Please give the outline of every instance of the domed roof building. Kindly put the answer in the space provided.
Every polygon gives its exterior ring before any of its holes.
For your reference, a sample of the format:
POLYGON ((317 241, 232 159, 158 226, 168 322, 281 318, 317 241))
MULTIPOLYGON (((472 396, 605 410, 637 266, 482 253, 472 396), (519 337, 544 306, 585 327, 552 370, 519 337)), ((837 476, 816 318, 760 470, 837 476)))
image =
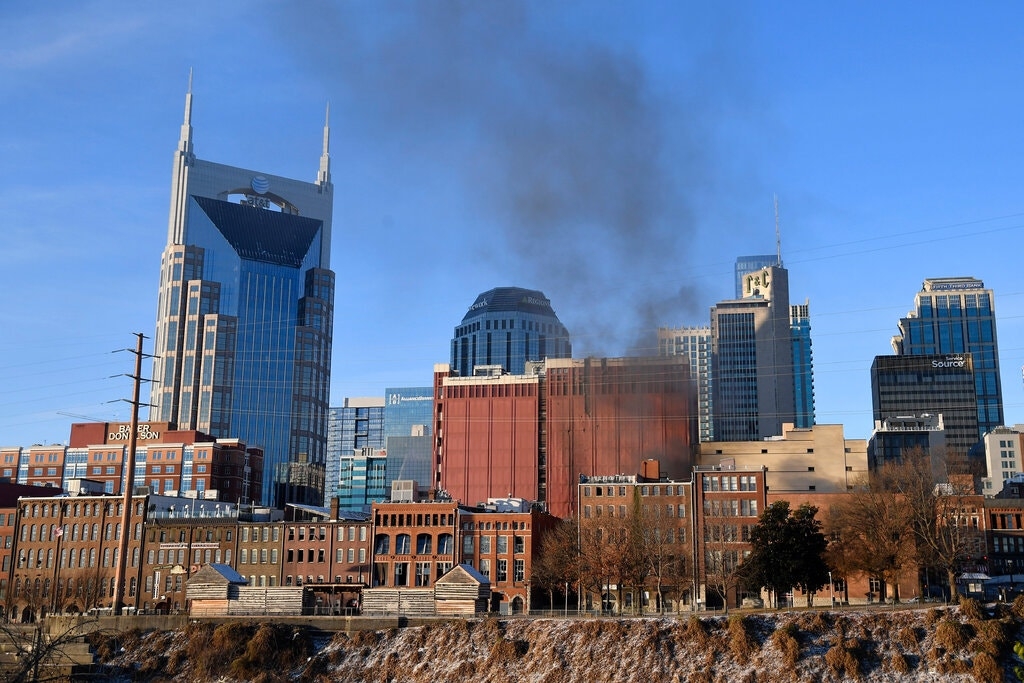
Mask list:
POLYGON ((482 293, 478 296, 454 331, 451 347, 451 368, 461 376, 471 376, 477 366, 500 366, 503 372, 511 374, 524 374, 526 362, 551 358, 571 358, 572 352, 568 331, 561 323, 544 294, 540 291, 514 287, 498 287, 482 293))

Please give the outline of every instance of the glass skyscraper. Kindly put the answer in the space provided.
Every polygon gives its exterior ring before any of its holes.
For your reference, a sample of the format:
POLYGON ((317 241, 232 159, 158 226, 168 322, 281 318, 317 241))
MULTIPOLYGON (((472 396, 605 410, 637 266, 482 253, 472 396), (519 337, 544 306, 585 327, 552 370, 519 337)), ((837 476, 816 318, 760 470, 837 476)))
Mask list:
MULTIPOLYGON (((359 469, 352 463, 355 457, 372 453, 382 458, 385 444, 384 427, 385 403, 383 398, 366 397, 362 398, 346 398, 342 406, 329 408, 324 503, 329 508, 331 498, 337 495, 346 486, 351 490, 354 475, 364 479, 367 473, 365 461, 359 469), (342 484, 347 480, 347 485, 342 484)), ((382 477, 381 488, 385 484, 382 477)))
POLYGON ((468 310, 455 332, 451 345, 451 367, 461 376, 472 376, 475 367, 480 365, 501 366, 505 373, 520 375, 524 373, 526 361, 543 360, 547 358, 571 358, 572 352, 568 331, 560 322, 543 292, 515 287, 499 287, 480 294, 468 310))
POLYGON ((711 327, 658 328, 659 356, 686 356, 690 362, 690 377, 694 379, 697 386, 698 408, 698 437, 700 442, 709 442, 714 440, 712 416, 714 412, 712 395, 711 354, 711 327))
MULTIPOLYGON (((891 355, 875 357, 870 370, 871 377, 873 418, 877 424, 893 418, 941 415, 945 436, 945 448, 953 454, 967 455, 972 446, 979 441, 975 386, 976 374, 972 354, 943 354, 891 355)), ((891 448, 881 456, 890 460, 894 457, 891 448)), ((876 466, 885 462, 876 457, 876 466)))
POLYGON ((997 343, 994 297, 991 289, 986 289, 982 281, 971 277, 927 278, 915 298, 915 309, 898 321, 899 333, 892 338, 892 345, 896 355, 909 356, 936 354, 970 354, 973 360, 977 421, 976 443, 991 430, 1004 424, 1003 407, 997 343))
POLYGON ((346 398, 343 407, 330 408, 327 469, 324 506, 330 507, 330 498, 338 496, 341 509, 368 510, 371 503, 389 500, 391 483, 396 479, 412 479, 422 488, 432 485, 432 444, 430 428, 433 411, 433 387, 386 388, 384 398, 346 398))
POLYGON ((328 149, 329 131, 326 123, 317 182, 305 182, 197 159, 193 152, 190 85, 179 143, 175 152, 167 245, 162 256, 155 342, 150 420, 175 422, 179 429, 196 429, 218 437, 234 437, 265 450, 263 502, 279 505, 290 501, 272 500, 276 479, 289 469, 278 466, 300 461, 322 465, 325 458, 333 323, 334 273, 329 269, 333 199, 328 149))
POLYGON ((793 346, 793 366, 795 414, 795 427, 800 428, 809 428, 815 425, 813 371, 813 364, 809 302, 805 300, 805 304, 795 304, 790 306, 791 341, 793 346))

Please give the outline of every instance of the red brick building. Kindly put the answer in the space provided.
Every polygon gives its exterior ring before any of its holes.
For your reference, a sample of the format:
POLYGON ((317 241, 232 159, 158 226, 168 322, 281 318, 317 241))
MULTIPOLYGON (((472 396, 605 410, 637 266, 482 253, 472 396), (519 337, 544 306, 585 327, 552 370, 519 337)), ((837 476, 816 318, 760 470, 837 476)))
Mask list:
POLYGON ((470 505, 492 498, 509 496, 541 501, 554 516, 566 517, 576 513, 576 487, 580 474, 611 475, 639 471, 642 460, 657 459, 671 476, 685 476, 693 464, 692 449, 696 423, 696 394, 686 359, 679 357, 592 359, 550 359, 537 367, 537 373, 516 376, 493 374, 469 377, 454 377, 448 364, 435 365, 435 459, 439 468, 438 486, 455 499, 470 505))
POLYGON ((560 517, 570 516, 576 509, 577 485, 581 474, 610 475, 640 472, 644 460, 660 460, 661 470, 670 478, 686 477, 694 463, 693 450, 697 416, 696 386, 689 374, 689 361, 684 357, 653 357, 649 358, 587 359, 555 359, 546 363, 546 443, 547 503, 550 513, 560 517))
MULTIPOLYGON (((135 486, 149 486, 154 493, 168 495, 190 491, 225 502, 246 503, 259 502, 263 476, 263 451, 235 439, 218 439, 194 430, 175 430, 170 423, 141 423, 137 429, 135 486)), ((11 481, 27 485, 61 487, 71 479, 89 479, 100 483, 105 493, 120 495, 128 453, 130 423, 73 423, 69 445, 34 446, 27 449, 2 449, 0 474, 11 481)))

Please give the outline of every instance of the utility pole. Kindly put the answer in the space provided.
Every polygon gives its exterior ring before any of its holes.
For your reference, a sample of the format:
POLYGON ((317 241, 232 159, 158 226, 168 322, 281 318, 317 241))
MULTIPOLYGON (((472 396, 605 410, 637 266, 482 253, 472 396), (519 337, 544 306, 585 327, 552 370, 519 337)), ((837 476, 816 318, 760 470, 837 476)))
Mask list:
POLYGON ((142 367, 144 334, 136 332, 137 341, 135 350, 127 349, 135 355, 135 365, 134 374, 130 376, 133 380, 133 398, 129 402, 132 406, 132 415, 128 446, 128 452, 122 497, 121 533, 115 579, 115 594, 113 604, 113 615, 122 615, 126 583, 125 579, 130 536, 131 532, 130 523, 134 482, 140 399, 140 388, 143 380, 141 375, 142 367))

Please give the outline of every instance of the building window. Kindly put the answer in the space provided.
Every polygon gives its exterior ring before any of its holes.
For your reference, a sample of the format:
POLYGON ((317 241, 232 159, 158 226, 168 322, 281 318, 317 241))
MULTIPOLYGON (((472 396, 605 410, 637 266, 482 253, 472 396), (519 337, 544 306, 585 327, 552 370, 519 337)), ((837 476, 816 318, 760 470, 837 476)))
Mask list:
POLYGON ((411 545, 411 539, 409 534, 399 534, 396 538, 396 546, 395 553, 401 555, 410 553, 411 545))
POLYGON ((514 576, 513 580, 516 582, 523 582, 525 579, 525 559, 514 559, 514 576))
POLYGON ((374 554, 381 555, 389 554, 390 550, 390 537, 386 534, 378 534, 375 539, 374 554))
POLYGON ((431 562, 417 562, 416 565, 415 586, 420 587, 425 587, 430 585, 430 578, 431 562))
POLYGON ((423 555, 432 553, 432 538, 430 534, 422 533, 417 536, 417 547, 416 552, 423 555))
POLYGON ((507 581, 507 560, 503 559, 497 559, 497 573, 496 582, 503 582, 507 581))

